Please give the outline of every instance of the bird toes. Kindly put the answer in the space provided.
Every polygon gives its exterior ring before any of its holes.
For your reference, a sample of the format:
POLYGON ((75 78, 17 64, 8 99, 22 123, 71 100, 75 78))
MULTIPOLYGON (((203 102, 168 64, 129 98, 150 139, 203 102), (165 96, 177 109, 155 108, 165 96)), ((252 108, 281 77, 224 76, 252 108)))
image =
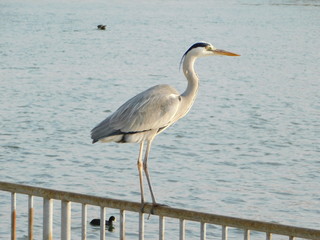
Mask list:
MULTIPOLYGON (((159 207, 169 207, 169 206, 165 204, 153 203, 152 203, 150 211, 148 216, 148 220, 150 217, 150 215, 154 215, 155 211, 156 208, 159 207)), ((141 203, 141 213, 145 213, 145 209, 146 203, 141 203)))
POLYGON ((169 206, 165 204, 154 203, 152 204, 153 208, 160 207, 169 207, 169 206))
POLYGON ((169 206, 165 204, 153 203, 151 209, 149 213, 148 220, 150 217, 150 215, 154 215, 154 210, 158 207, 169 207, 169 206))
POLYGON ((145 203, 141 203, 141 211, 140 209, 141 213, 144 213, 144 209, 146 204, 145 203))

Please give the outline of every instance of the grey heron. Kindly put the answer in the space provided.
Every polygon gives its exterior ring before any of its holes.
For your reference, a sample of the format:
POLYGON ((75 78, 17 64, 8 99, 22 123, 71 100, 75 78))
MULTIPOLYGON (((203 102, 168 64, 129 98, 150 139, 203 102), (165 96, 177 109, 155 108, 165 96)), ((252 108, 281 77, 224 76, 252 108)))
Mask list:
POLYGON ((152 87, 144 91, 130 99, 121 106, 113 113, 91 130, 91 137, 94 143, 98 141, 103 142, 130 143, 140 143, 140 147, 137 164, 139 175, 141 199, 142 206, 144 206, 143 171, 144 171, 148 184, 153 204, 153 207, 157 205, 155 197, 152 188, 147 164, 152 142, 156 136, 188 113, 195 100, 198 91, 199 79, 194 69, 195 60, 200 57, 217 55, 236 56, 240 55, 215 48, 212 44, 204 42, 199 42, 192 45, 184 54, 181 60, 180 67, 182 64, 183 72, 188 82, 186 90, 181 94, 175 89, 169 85, 163 84, 152 87), (143 161, 142 161, 144 145, 146 142, 146 148, 143 161))

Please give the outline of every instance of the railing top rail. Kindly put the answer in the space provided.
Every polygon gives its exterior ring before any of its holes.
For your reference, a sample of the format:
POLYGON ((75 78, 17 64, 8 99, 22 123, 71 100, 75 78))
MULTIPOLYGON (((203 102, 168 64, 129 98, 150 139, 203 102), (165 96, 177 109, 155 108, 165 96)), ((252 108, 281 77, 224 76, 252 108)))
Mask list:
MULTIPOLYGON (((166 206, 159 206, 154 209, 154 215, 164 216, 173 218, 182 219, 213 224, 257 231, 297 237, 311 239, 320 239, 320 230, 290 226, 286 225, 267 222, 250 220, 241 218, 231 217, 220 215, 175 208, 173 208, 166 206)), ((17 184, 0 181, 0 190, 10 192, 36 196, 48 199, 54 199, 79 203, 99 206, 136 212, 141 212, 141 204, 136 202, 127 201, 76 193, 31 186, 27 185, 17 184)), ((144 211, 147 213, 151 212, 152 204, 145 204, 144 211)))

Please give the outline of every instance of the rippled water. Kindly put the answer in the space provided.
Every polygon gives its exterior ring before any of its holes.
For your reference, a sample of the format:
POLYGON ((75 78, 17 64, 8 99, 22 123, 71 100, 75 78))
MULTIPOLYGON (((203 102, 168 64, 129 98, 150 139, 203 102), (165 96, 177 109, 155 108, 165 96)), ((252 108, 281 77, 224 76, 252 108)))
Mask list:
MULTIPOLYGON (((181 56, 192 43, 201 40, 209 41, 217 47, 241 54, 239 58, 219 57, 199 59, 195 65, 201 81, 199 95, 191 111, 186 117, 157 137, 154 142, 149 165, 157 200, 170 206, 233 216, 319 229, 320 215, 320 149, 319 144, 320 128, 320 72, 319 68, 320 52, 320 5, 318 1, 258 1, 248 0, 216 1, 82 1, 4 1, 0 2, 1 34, 0 62, 1 80, 0 180, 121 199, 140 201, 137 166, 138 144, 91 144, 90 130, 128 98, 151 86, 167 82, 183 92, 187 82, 178 68, 181 56), (96 31, 97 24, 108 24, 107 31, 96 31)), ((0 193, 0 239, 8 237, 8 223, 3 221, 10 196, 0 193)), ((80 209, 75 205, 73 222, 74 238, 79 230, 80 209)), ((156 239, 157 229, 151 225, 158 220, 154 217, 147 226, 147 239, 156 239)), ((89 228, 89 239, 96 239, 100 230, 89 228)), ((134 222, 129 227, 129 237, 136 238, 134 222)), ((89 210, 89 218, 98 216, 98 209, 89 210)), ((209 238, 221 230, 209 227, 209 238)), ((168 233, 167 239, 177 239, 177 233, 168 233)), ((168 220, 167 228, 174 228, 175 221, 168 220)), ((18 231, 18 238, 27 234, 24 229, 18 231)), ((191 240, 198 234, 186 233, 191 240)), ((19 213, 21 218, 27 214, 21 209, 19 213)), ((58 227, 60 218, 53 220, 58 227)), ((41 214, 36 221, 41 225, 41 214)), ((118 236, 117 230, 110 237, 118 236)))

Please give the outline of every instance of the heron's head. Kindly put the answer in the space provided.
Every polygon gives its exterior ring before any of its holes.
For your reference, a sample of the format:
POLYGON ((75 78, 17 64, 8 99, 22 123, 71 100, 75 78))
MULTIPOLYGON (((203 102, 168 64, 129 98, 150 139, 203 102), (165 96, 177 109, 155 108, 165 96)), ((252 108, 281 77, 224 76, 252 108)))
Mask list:
POLYGON ((215 48, 212 44, 205 42, 198 42, 194 44, 185 52, 186 53, 182 56, 185 56, 189 54, 191 54, 197 57, 210 56, 216 55, 235 56, 241 56, 239 55, 234 53, 219 49, 215 48))
POLYGON ((198 57, 211 56, 217 55, 234 56, 241 56, 239 55, 234 53, 219 49, 215 48, 212 44, 205 42, 198 42, 194 44, 184 53, 184 54, 181 59, 180 64, 181 67, 183 60, 187 57, 185 56, 190 55, 196 58, 198 57))

